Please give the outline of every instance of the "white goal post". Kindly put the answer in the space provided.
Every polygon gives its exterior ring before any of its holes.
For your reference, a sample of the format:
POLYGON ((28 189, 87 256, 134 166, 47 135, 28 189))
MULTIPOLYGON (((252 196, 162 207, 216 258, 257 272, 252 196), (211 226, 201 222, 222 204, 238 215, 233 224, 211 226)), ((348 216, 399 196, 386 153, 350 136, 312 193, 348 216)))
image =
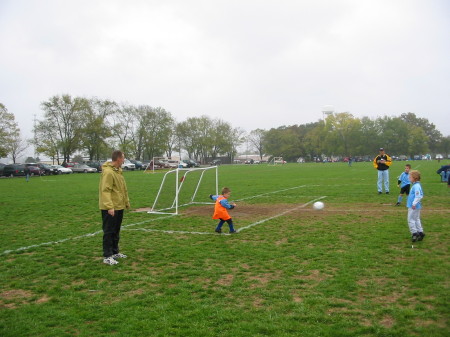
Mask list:
POLYGON ((284 162, 283 157, 274 157, 269 161, 268 165, 271 165, 284 164, 284 162))
POLYGON ((148 213, 165 214, 177 215, 180 207, 192 204, 214 204, 209 197, 210 194, 218 194, 218 166, 200 168, 177 168, 166 172, 161 182, 161 184, 151 209, 148 213))

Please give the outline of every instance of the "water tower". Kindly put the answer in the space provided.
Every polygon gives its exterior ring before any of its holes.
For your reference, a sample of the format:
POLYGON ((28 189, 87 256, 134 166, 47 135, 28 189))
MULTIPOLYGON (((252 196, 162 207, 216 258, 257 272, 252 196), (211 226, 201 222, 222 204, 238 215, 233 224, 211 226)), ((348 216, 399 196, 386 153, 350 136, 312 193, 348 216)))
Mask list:
POLYGON ((326 116, 333 114, 335 110, 334 107, 335 106, 329 105, 324 105, 322 109, 324 123, 326 119, 326 116))

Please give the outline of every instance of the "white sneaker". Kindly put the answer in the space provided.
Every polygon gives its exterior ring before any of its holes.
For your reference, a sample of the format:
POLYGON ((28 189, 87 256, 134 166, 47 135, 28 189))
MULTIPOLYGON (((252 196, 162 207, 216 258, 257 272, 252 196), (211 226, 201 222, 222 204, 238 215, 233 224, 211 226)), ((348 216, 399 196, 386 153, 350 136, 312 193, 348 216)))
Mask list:
POLYGON ((103 263, 110 265, 114 265, 119 263, 119 262, 115 260, 111 255, 110 257, 106 258, 103 259, 103 263))
POLYGON ((120 253, 116 253, 118 254, 113 254, 112 257, 114 259, 123 258, 127 258, 127 255, 120 253))

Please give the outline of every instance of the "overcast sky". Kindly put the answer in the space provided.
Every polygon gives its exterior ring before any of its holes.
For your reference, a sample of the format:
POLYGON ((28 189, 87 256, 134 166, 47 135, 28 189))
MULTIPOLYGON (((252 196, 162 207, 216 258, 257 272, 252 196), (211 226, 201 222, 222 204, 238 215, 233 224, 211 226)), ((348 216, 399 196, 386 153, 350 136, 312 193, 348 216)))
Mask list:
POLYGON ((55 95, 68 94, 72 96, 93 97, 137 105, 143 104, 166 109, 179 121, 204 115, 221 119, 247 131, 314 122, 322 118, 323 105, 332 105, 337 112, 349 112, 356 117, 398 116, 409 111, 432 122, 445 136, 450 134, 449 112, 450 106, 450 1, 444 0, 206 0, 0 0, 0 100, 15 117, 24 135, 29 138, 32 134, 33 118, 42 119, 40 103, 55 95))

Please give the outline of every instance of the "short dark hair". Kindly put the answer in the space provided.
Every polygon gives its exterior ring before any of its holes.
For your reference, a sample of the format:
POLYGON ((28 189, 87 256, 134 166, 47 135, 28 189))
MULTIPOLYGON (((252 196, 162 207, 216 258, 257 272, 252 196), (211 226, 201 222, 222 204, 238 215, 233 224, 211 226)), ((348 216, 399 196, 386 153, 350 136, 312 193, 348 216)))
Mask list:
POLYGON ((123 152, 119 150, 115 150, 112 154, 111 159, 112 157, 112 161, 117 161, 117 159, 121 158, 125 155, 124 154, 123 152))
POLYGON ((231 189, 227 187, 224 187, 222 190, 222 195, 227 193, 231 192, 231 189))
POLYGON ((406 164, 405 167, 407 167, 411 168, 411 164, 406 164))

